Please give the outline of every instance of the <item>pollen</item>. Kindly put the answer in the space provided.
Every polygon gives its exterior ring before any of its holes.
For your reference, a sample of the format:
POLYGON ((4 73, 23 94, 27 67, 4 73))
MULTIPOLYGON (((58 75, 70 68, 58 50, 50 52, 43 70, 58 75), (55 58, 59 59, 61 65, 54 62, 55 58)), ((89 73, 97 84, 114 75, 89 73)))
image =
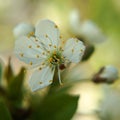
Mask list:
POLYGON ((29 64, 32 65, 34 63, 30 62, 29 64))
POLYGON ((56 55, 56 51, 54 51, 53 54, 56 55))
POLYGON ((56 25, 53 27, 58 28, 58 26, 56 25))
POLYGON ((30 46, 29 44, 28 48, 32 48, 31 44, 30 46))
POLYGON ((25 55, 22 53, 20 53, 20 56, 23 57, 25 55))
POLYGON ((55 44, 54 47, 55 48, 57 48, 55 44))
POLYGON ((40 68, 39 66, 39 70, 42 70, 41 66, 40 68))
POLYGON ((44 61, 42 64, 43 65, 45 65, 44 61))
POLYGON ((28 35, 28 39, 29 38, 32 36, 34 36, 34 32, 30 32, 28 35))
POLYGON ((62 41, 62 44, 66 43, 64 42, 66 41, 62 41))
POLYGON ((49 83, 52 83, 53 80, 49 80, 49 83))
POLYGON ((37 41, 39 40, 35 39, 36 42, 39 42, 37 41))
POLYGON ((80 52, 83 52, 83 49, 80 49, 80 52))
POLYGON ((72 49, 72 52, 74 52, 74 49, 72 49))
POLYGON ((42 84, 44 82, 39 82, 39 84, 42 84))
POLYGON ((37 48, 40 48, 40 45, 37 45, 37 48))
POLYGON ((62 52, 63 50, 62 46, 61 45, 59 48, 62 52))
POLYGON ((48 51, 46 52, 50 53, 50 51, 48 51))
POLYGON ((62 37, 63 36, 59 36, 60 40, 62 37))
POLYGON ((53 44, 49 44, 50 48, 52 45, 53 44))
POLYGON ((53 58, 49 58, 49 62, 52 62, 53 60, 53 58))
POLYGON ((42 55, 45 55, 45 52, 42 52, 42 55))
POLYGON ((48 38, 48 35, 46 33, 45 37, 48 38))
POLYGON ((35 56, 38 58, 41 56, 37 55, 35 56))

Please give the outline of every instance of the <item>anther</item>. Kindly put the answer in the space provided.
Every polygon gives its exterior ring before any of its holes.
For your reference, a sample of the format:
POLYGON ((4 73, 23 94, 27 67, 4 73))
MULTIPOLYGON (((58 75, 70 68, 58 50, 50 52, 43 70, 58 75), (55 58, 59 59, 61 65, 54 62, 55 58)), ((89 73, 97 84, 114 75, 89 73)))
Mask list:
POLYGON ((34 63, 30 62, 30 66, 31 65, 34 63))
POLYGON ((58 26, 56 25, 53 27, 58 28, 58 26))
POLYGON ((37 48, 40 48, 39 44, 38 46, 37 44, 37 48))
POLYGON ((20 56, 23 57, 25 55, 22 53, 20 53, 20 56))
POLYGON ((28 48, 32 48, 31 44, 30 46, 29 44, 28 48))
POLYGON ((36 55, 37 58, 39 58, 39 55, 36 55))
POLYGON ((39 84, 42 84, 44 82, 39 82, 39 84))

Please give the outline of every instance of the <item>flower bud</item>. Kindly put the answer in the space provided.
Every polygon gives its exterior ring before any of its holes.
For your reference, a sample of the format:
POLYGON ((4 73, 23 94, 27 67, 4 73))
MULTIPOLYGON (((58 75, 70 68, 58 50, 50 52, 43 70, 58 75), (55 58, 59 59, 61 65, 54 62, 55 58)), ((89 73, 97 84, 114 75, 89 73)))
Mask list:
POLYGON ((14 28, 13 33, 16 38, 20 37, 21 36, 25 36, 30 35, 28 34, 35 31, 34 25, 33 27, 31 24, 21 23, 19 24, 14 28))
POLYGON ((118 80, 118 71, 114 66, 108 65, 106 66, 101 68, 98 73, 95 74, 92 80, 94 81, 92 82, 99 83, 113 83, 117 78, 118 80))

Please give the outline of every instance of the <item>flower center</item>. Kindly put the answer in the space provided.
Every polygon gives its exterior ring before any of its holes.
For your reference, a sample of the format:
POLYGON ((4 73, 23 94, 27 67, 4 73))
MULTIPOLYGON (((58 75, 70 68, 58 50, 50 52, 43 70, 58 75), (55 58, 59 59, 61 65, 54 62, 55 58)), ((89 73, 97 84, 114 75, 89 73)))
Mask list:
POLYGON ((63 60, 62 56, 60 51, 53 51, 48 60, 50 64, 55 65, 55 66, 61 64, 62 64, 63 60))

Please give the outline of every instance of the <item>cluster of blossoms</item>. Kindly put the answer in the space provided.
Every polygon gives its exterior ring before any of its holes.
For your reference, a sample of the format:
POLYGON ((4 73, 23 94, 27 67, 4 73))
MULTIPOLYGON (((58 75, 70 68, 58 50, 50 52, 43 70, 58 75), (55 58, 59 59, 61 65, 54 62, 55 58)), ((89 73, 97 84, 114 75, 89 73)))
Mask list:
POLYGON ((58 75, 60 84, 62 84, 60 76, 60 67, 66 65, 71 62, 78 63, 81 59, 84 53, 85 49, 84 43, 75 38, 71 38, 67 40, 66 44, 62 45, 60 33, 58 28, 56 24, 53 22, 49 20, 41 20, 35 27, 31 25, 23 23, 17 26, 14 30, 14 34, 17 39, 16 38, 15 47, 15 53, 18 58, 22 61, 30 65, 31 67, 35 69, 29 81, 29 84, 33 92, 41 88, 43 88, 49 85, 53 82, 53 78, 55 70, 56 69, 58 69, 58 75))

